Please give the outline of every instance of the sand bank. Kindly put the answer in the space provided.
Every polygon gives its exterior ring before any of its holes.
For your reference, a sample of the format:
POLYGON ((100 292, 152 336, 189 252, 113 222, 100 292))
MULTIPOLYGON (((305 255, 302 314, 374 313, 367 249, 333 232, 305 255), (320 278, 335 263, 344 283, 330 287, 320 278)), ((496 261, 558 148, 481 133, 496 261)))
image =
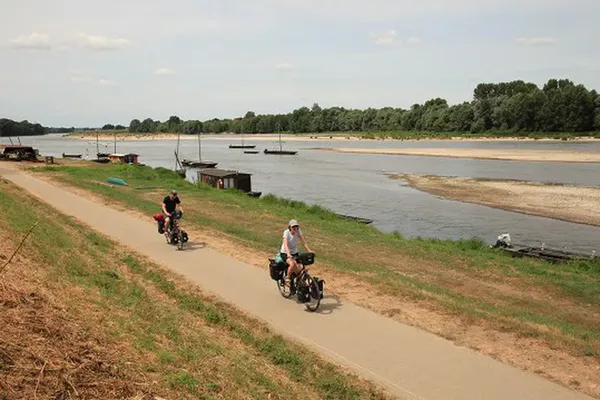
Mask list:
POLYGON ((484 159, 518 161, 559 162, 600 163, 600 152, 581 152, 571 151, 549 150, 511 149, 458 148, 407 148, 385 149, 349 148, 318 148, 316 150, 363 154, 400 155, 442 157, 484 159))
POLYGON ((600 226, 600 187, 589 187, 545 184, 537 182, 498 180, 489 180, 426 175, 401 174, 392 176, 392 178, 405 180, 409 186, 428 193, 450 199, 488 206, 494 208, 589 225, 600 226))

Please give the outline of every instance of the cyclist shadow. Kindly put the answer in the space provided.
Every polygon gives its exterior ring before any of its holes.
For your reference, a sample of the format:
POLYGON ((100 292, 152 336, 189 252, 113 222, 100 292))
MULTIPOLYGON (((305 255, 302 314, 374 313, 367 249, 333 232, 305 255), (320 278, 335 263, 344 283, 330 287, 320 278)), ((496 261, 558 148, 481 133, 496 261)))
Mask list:
POLYGON ((184 250, 186 250, 191 251, 204 249, 206 247, 206 243, 204 242, 188 241, 184 246, 184 250))
POLYGON ((326 315, 331 314, 341 308, 343 304, 340 297, 333 295, 329 294, 325 294, 323 298, 319 307, 316 312, 318 314, 322 314, 326 315))

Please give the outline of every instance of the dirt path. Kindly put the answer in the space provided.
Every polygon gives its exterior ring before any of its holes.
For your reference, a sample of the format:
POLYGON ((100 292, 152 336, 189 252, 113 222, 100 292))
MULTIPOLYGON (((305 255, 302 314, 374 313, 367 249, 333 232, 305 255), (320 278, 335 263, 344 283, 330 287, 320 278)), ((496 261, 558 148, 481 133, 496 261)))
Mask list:
POLYGON ((146 222, 37 179, 23 172, 0 165, 0 175, 36 195, 65 214, 74 216, 98 231, 104 233, 195 282, 203 289, 270 323, 274 329, 304 342, 332 359, 381 384, 400 397, 406 399, 446 399, 450 400, 487 399, 543 399, 547 400, 592 399, 587 396, 504 364, 470 350, 456 346, 446 340, 381 316, 350 303, 331 298, 325 299, 320 313, 313 314, 304 311, 303 305, 281 299, 274 284, 265 272, 248 266, 209 248, 203 248, 192 241, 187 251, 179 252, 166 245, 151 221, 146 222))
POLYGON ((582 152, 550 150, 508 149, 457 148, 407 148, 385 149, 335 148, 317 148, 316 150, 363 154, 398 155, 464 158, 519 161, 554 162, 566 162, 570 163, 574 162, 585 163, 600 163, 600 152, 582 152))
POLYGON ((392 178, 405 180, 409 186, 428 193, 455 200, 484 205, 495 208, 589 225, 600 226, 600 216, 597 212, 600 208, 600 188, 559 185, 550 185, 534 182, 494 180, 486 180, 441 176, 406 174, 392 176, 392 178))

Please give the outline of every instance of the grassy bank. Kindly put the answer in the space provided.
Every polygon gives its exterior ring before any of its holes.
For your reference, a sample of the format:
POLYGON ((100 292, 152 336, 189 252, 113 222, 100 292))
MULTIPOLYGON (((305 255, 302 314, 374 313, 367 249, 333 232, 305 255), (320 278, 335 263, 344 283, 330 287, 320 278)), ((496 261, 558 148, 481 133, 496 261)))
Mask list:
POLYGON ((398 234, 384 234, 369 226, 341 220, 325 209, 271 196, 255 199, 233 192, 219 191, 185 182, 169 170, 130 166, 93 166, 81 167, 44 167, 35 170, 61 182, 92 192, 129 209, 137 210, 148 216, 158 211, 159 204, 167 189, 178 188, 185 206, 184 224, 199 231, 219 233, 250 253, 257 253, 264 267, 264 257, 275 253, 280 245, 281 233, 290 217, 299 219, 311 246, 317 253, 317 265, 329 286, 348 298, 382 313, 417 325, 493 355, 505 361, 533 370, 566 384, 585 387, 585 380, 589 379, 589 388, 598 388, 599 378, 567 378, 556 371, 561 362, 577 376, 574 363, 581 363, 581 372, 590 364, 600 366, 600 265, 590 261, 557 266, 535 260, 510 258, 477 240, 449 241, 422 239, 407 239, 398 234), (469 331, 475 326, 506 336, 510 334, 510 344, 498 346, 498 338, 477 337, 469 331), (112 188, 102 183, 112 175, 128 180, 131 186, 112 188), (157 190, 137 190, 137 186, 161 188, 157 190), (518 355, 514 355, 515 347, 521 348, 518 355), (544 366, 548 358, 553 361, 544 366))
POLYGON ((303 347, 272 333, 266 326, 207 296, 181 279, 86 228, 71 218, 59 214, 6 181, 0 181, 0 268, 35 221, 39 223, 12 264, 0 274, 0 399, 70 398, 127 399, 152 393, 168 399, 267 399, 367 399, 384 399, 383 395, 370 384, 344 373, 332 364, 325 362, 303 347))

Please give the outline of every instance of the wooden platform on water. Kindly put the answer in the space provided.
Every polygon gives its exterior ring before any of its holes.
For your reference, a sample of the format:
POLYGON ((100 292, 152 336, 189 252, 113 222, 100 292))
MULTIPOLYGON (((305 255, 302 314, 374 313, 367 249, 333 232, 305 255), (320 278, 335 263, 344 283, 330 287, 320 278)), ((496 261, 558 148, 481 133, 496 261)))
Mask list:
POLYGON ((337 214, 339 217, 348 220, 350 220, 358 222, 365 224, 369 224, 373 223, 373 220, 371 219, 364 218, 351 216, 342 214, 337 214))
POLYGON ((586 254, 542 247, 519 245, 513 245, 509 247, 498 247, 505 252, 515 257, 527 257, 540 259, 555 263, 562 263, 574 261, 592 260, 596 258, 594 254, 590 255, 586 254))

